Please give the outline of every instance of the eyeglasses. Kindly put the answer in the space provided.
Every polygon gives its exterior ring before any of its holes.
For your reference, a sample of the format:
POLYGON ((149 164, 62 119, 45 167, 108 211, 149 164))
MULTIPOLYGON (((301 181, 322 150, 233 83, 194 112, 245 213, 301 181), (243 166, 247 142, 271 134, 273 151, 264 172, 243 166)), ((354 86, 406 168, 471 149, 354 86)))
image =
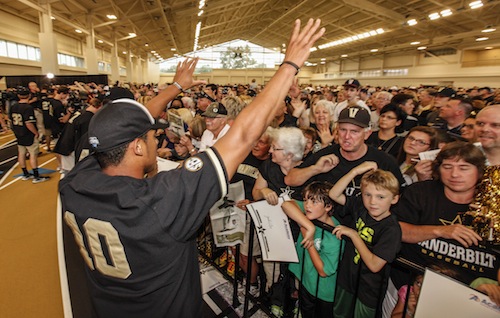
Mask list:
POLYGON ((276 148, 275 145, 271 145, 271 147, 269 147, 273 150, 271 151, 281 151, 285 149, 283 148, 276 148))
POLYGON ((430 145, 430 143, 428 143, 420 139, 417 139, 413 137, 411 135, 407 137, 407 141, 408 139, 410 143, 415 142, 419 145, 421 146, 430 145))

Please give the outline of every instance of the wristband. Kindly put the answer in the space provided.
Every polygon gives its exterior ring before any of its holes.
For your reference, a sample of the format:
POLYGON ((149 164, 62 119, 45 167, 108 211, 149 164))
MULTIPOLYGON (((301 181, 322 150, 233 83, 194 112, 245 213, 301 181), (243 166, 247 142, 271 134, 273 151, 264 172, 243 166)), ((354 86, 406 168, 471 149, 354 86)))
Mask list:
POLYGON ((294 75, 297 75, 299 73, 300 69, 300 67, 296 64, 294 62, 288 61, 283 61, 283 62, 280 66, 280 67, 284 65, 285 64, 286 64, 290 65, 296 69, 296 74, 294 75))
POLYGON ((173 82, 173 85, 177 88, 182 92, 184 92, 184 90, 181 85, 177 82, 173 82))
POLYGON ((194 148, 190 150, 189 153, 191 153, 191 154, 195 152, 196 152, 196 148, 194 148))

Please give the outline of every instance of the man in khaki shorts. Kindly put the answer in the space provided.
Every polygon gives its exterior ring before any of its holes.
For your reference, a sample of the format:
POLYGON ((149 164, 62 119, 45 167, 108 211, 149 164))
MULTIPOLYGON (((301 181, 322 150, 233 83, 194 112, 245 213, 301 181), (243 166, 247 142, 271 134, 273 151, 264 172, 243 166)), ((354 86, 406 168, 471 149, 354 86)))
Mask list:
POLYGON ((18 161, 23 173, 22 181, 32 179, 32 183, 38 183, 46 181, 50 178, 39 175, 37 158, 39 151, 39 142, 38 140, 39 134, 36 127, 36 122, 33 107, 28 104, 29 96, 29 90, 23 87, 18 89, 17 94, 19 98, 19 102, 13 105, 11 110, 10 117, 12 125, 12 129, 17 139, 18 145, 18 161), (30 163, 33 169, 33 174, 29 173, 26 167, 26 153, 29 153, 30 157, 30 163))

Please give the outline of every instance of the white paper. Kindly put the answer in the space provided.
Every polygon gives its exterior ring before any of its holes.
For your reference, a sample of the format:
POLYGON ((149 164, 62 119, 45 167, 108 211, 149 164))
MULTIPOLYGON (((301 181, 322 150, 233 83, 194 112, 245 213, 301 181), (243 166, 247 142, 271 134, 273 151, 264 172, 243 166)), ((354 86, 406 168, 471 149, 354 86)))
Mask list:
POLYGON ((184 122, 180 116, 170 111, 168 112, 169 124, 169 130, 171 131, 180 137, 184 136, 185 134, 184 126, 184 122))
POLYGON ((436 150, 432 150, 419 153, 419 156, 420 160, 434 160, 439 152, 440 152, 440 149, 434 149, 436 150))
POLYGON ((236 182, 238 183, 229 184, 226 200, 232 201, 232 206, 221 208, 222 201, 217 202, 210 210, 210 216, 215 245, 218 247, 229 246, 234 246, 243 242, 246 222, 246 212, 233 205, 239 201, 244 200, 245 197, 243 181, 236 182))
POLYGON ((157 157, 158 171, 158 172, 163 171, 167 171, 175 169, 179 167, 180 163, 169 160, 163 158, 157 157))
POLYGON ((247 208, 254 222, 262 253, 263 260, 268 261, 293 262, 298 263, 298 256, 295 248, 295 244, 287 217, 281 207, 285 199, 279 198, 278 204, 274 206, 269 204, 264 200, 247 205, 247 208))
POLYGON ((424 278, 415 313, 415 318, 442 317, 465 318, 477 317, 486 318, 500 317, 500 307, 491 301, 489 297, 455 280, 427 269, 424 278))

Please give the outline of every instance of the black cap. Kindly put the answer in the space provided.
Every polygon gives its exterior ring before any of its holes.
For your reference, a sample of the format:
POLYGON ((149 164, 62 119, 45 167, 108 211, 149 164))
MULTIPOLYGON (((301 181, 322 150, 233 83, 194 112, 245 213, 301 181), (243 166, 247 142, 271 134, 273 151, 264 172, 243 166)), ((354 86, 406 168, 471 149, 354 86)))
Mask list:
POLYGON ((17 95, 22 96, 27 96, 31 93, 30 92, 28 88, 23 86, 18 86, 20 87, 17 87, 16 91, 17 95))
POLYGON ((163 129, 168 127, 168 124, 156 123, 153 117, 145 106, 131 99, 124 98, 113 101, 105 106, 93 116, 90 122, 88 132, 90 147, 97 152, 105 152, 116 148, 126 144, 143 135, 153 129, 163 129))
POLYGON ((198 94, 198 98, 206 98, 210 100, 211 102, 215 102, 217 101, 206 93, 207 92, 202 91, 198 94))
POLYGON ((342 86, 346 87, 352 87, 357 89, 358 88, 361 86, 360 82, 357 80, 352 78, 348 80, 344 83, 345 84, 342 86))
POLYGON ((111 100, 116 100, 124 98, 126 98, 134 100, 134 94, 128 89, 120 87, 114 87, 110 89, 109 94, 107 94, 107 98, 111 100))
POLYGON ((358 106, 353 106, 345 108, 340 112, 339 116, 338 123, 349 123, 364 128, 370 127, 370 114, 367 110, 362 107, 358 106))
POLYGON ((205 112, 202 113, 202 116, 211 118, 224 117, 228 115, 227 110, 224 105, 218 102, 214 102, 209 105, 205 112))
POLYGON ((456 93, 456 91, 450 88, 445 87, 438 91, 437 96, 442 97, 455 97, 456 93))

